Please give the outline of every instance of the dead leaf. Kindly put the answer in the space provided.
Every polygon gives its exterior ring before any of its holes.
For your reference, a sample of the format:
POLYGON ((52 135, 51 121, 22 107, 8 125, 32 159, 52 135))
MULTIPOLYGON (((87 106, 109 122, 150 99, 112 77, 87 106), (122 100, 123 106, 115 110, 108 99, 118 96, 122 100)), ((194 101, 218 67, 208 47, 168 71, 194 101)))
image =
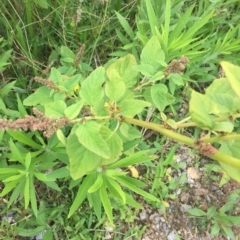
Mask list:
POLYGON ((193 167, 189 167, 187 170, 187 174, 188 178, 195 179, 199 179, 201 177, 202 173, 197 170, 197 169, 193 167))

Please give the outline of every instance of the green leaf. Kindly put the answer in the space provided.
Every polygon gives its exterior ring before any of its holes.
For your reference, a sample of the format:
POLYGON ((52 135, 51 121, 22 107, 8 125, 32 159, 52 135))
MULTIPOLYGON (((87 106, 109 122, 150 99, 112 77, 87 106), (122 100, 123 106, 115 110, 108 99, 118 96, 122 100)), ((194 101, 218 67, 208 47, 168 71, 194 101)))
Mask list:
POLYGON ((148 102, 140 100, 131 99, 129 100, 125 100, 121 101, 119 105, 120 109, 120 112, 123 116, 128 117, 133 117, 137 114, 143 111, 144 108, 148 106, 150 106, 152 105, 148 102))
MULTIPOLYGON (((240 159, 240 151, 239 153, 240 146, 240 142, 239 140, 235 140, 235 141, 222 142, 221 144, 221 148, 220 146, 219 151, 234 157, 240 159)), ((240 182, 240 170, 228 164, 221 162, 219 162, 219 163, 223 169, 230 177, 238 182, 240 182)))
POLYGON ((32 157, 31 159, 31 154, 29 151, 26 155, 25 160, 25 167, 28 172, 31 163, 32 157))
POLYGON ((37 208, 37 203, 35 191, 33 178, 31 178, 30 181, 30 193, 31 207, 35 216, 37 217, 38 213, 37 208))
POLYGON ((72 135, 68 138, 66 148, 69 158, 70 165, 69 169, 71 177, 75 180, 83 176, 89 172, 97 168, 101 163, 101 157, 97 155, 80 144, 80 143, 76 135, 72 135))
POLYGON ((187 212, 191 215, 201 217, 202 216, 206 216, 206 213, 200 209, 196 208, 191 208, 193 209, 188 209, 187 212))
POLYGON ((147 64, 153 67, 154 71, 155 70, 160 67, 160 66, 159 62, 165 60, 165 56, 164 53, 161 48, 158 38, 155 36, 153 36, 148 42, 144 48, 143 49, 140 57, 141 59, 141 64, 147 64))
POLYGON ((116 189, 115 190, 114 192, 116 191, 119 195, 124 204, 126 203, 126 197, 124 192, 120 186, 116 181, 111 178, 106 176, 105 179, 106 179, 105 183, 106 181, 106 185, 110 192, 111 192, 112 188, 116 189))
POLYGON ((99 67, 91 73, 83 82, 80 89, 79 93, 81 97, 85 102, 86 105, 91 105, 91 106, 95 104, 102 99, 104 95, 104 91, 102 85, 105 81, 105 71, 104 67, 99 67))
POLYGON ((150 25, 152 35, 156 35, 155 28, 156 27, 158 26, 157 18, 152 5, 151 2, 151 0, 147 0, 145 1, 146 3, 147 13, 150 25))
POLYGON ((60 130, 59 128, 56 133, 59 141, 65 146, 66 144, 66 138, 62 132, 61 128, 60 130))
POLYGON ((220 132, 225 132, 230 133, 232 132, 234 127, 232 122, 217 122, 215 123, 214 124, 212 130, 220 132))
POLYGON ((222 62, 220 63, 229 82, 232 88, 239 98, 240 98, 240 67, 239 67, 227 62, 222 62))
POLYGON ((76 131, 76 134, 80 143, 89 150, 102 157, 107 159, 111 157, 111 153, 109 148, 106 142, 99 133, 100 129, 100 125, 98 124, 94 121, 88 121, 81 125, 80 125, 76 131))
POLYGON ((124 17, 116 11, 115 10, 115 14, 116 14, 119 21, 121 25, 124 29, 127 34, 131 39, 133 41, 135 39, 135 35, 131 27, 124 17))
POLYGON ((192 90, 192 92, 190 102, 190 106, 189 111, 193 121, 199 126, 204 129, 212 129, 213 125, 213 123, 209 114, 210 108, 211 108, 210 103, 210 99, 208 102, 208 98, 205 96, 192 90))
POLYGON ((26 106, 35 106, 39 104, 43 105, 49 103, 50 103, 54 100, 53 99, 50 95, 51 90, 49 89, 45 86, 38 88, 37 90, 25 99, 24 98, 23 104, 26 106))
POLYGON ((30 198, 29 193, 29 177, 26 177, 26 179, 24 189, 24 208, 27 209, 29 205, 30 200, 29 196, 30 198))
POLYGON ((108 197, 108 194, 107 193, 105 184, 102 184, 101 188, 100 189, 100 195, 101 201, 103 205, 105 211, 111 224, 113 224, 113 220, 112 209, 111 203, 108 197))
POLYGON ((13 50, 7 50, 9 51, 5 51, 1 56, 0 54, 0 72, 3 72, 5 70, 6 66, 10 64, 10 62, 8 62, 9 59, 11 55, 12 51, 13 50))
POLYGON ((132 68, 137 65, 135 58, 133 55, 128 54, 128 55, 117 60, 117 61, 110 65, 106 72, 107 75, 110 81, 118 80, 122 80, 125 84, 126 88, 132 88, 137 82, 137 75, 138 75, 137 71, 133 71, 133 69, 132 68), (116 78, 117 76, 117 80, 116 78))
POLYGON ((48 4, 47 0, 34 0, 34 3, 42 8, 47 9, 48 8, 48 4))
POLYGON ((65 111, 67 107, 66 108, 66 103, 64 101, 60 100, 57 101, 55 101, 44 105, 45 111, 45 113, 48 117, 53 118, 60 118, 65 116, 64 110, 65 111))
POLYGON ((134 65, 133 70, 135 70, 139 72, 143 75, 149 77, 153 77, 156 71, 156 70, 152 65, 148 64, 142 64, 140 65, 135 66, 134 65))
POLYGON ((157 84, 151 87, 151 96, 152 100, 155 105, 160 111, 164 111, 165 108, 169 103, 167 96, 168 91, 167 87, 163 84, 157 84))
POLYGON ((125 180, 124 177, 118 176, 116 176, 112 177, 116 180, 122 185, 134 192, 144 197, 153 201, 159 202, 159 199, 158 199, 152 195, 146 192, 139 188, 135 185, 131 184, 130 182, 125 180))
POLYGON ((101 219, 102 211, 102 202, 100 200, 100 195, 99 190, 97 191, 87 195, 89 202, 90 206, 93 206, 94 210, 95 213, 98 219, 98 221, 101 221, 102 217, 101 219))
POLYGON ((5 86, 1 87, 0 92, 0 98, 3 98, 8 95, 8 94, 12 89, 16 82, 17 81, 13 81, 9 83, 4 85, 5 86))
POLYGON ((216 207, 214 206, 210 206, 212 207, 208 208, 207 213, 207 219, 210 219, 215 215, 216 211, 216 207))
POLYGON ((214 224, 211 229, 211 235, 215 235, 219 234, 220 228, 220 227, 217 221, 215 221, 214 224))
POLYGON ((19 228, 18 235, 24 237, 28 237, 35 236, 41 232, 46 229, 46 226, 38 226, 38 227, 27 229, 19 228))
POLYGON ((7 194, 13 189, 14 189, 19 182, 18 178, 17 180, 12 181, 6 184, 3 190, 1 191, 0 196, 1 197, 3 197, 7 194))
POLYGON ((78 116, 83 106, 83 102, 84 103, 82 100, 78 102, 74 104, 73 104, 65 109, 64 113, 67 118, 71 120, 78 116))
POLYGON ((49 178, 47 175, 47 174, 42 173, 34 172, 34 176, 39 180, 45 182, 49 182, 57 180, 54 178, 49 178))
POLYGON ((12 161, 19 161, 23 166, 24 164, 24 158, 20 152, 18 148, 14 143, 11 138, 9 141, 9 146, 11 150, 12 155, 10 159, 12 161))
POLYGON ((125 86, 124 82, 122 81, 116 81, 112 80, 114 81, 108 81, 105 86, 105 92, 109 99, 114 101, 116 102, 124 95, 126 87, 125 86))
POLYGON ((80 79, 81 81, 82 76, 81 74, 77 74, 75 75, 70 77, 63 81, 63 84, 64 88, 71 92, 72 91, 73 91, 76 86, 78 86, 80 79))
POLYGON ((8 134, 14 138, 16 140, 27 145, 37 149, 41 149, 43 148, 42 146, 38 144, 30 138, 31 137, 26 134, 26 133, 14 131, 12 130, 7 130, 8 134))
POLYGON ((94 179, 95 179, 95 175, 93 174, 89 174, 91 175, 87 175, 81 184, 79 188, 76 196, 73 203, 70 208, 68 216, 69 219, 73 214, 80 206, 84 200, 86 198, 88 189, 90 188, 93 183, 94 179))
POLYGON ((26 116, 27 115, 28 115, 27 111, 25 109, 21 100, 22 99, 20 99, 18 94, 16 94, 17 97, 18 109, 20 113, 22 118, 26 116))
POLYGON ((101 126, 100 130, 100 134, 106 142, 110 151, 110 158, 106 159, 103 159, 102 164, 109 164, 117 160, 121 154, 123 150, 123 145, 122 140, 117 133, 112 131, 108 128, 104 126, 101 126))
POLYGON ((62 178, 69 177, 69 169, 66 168, 68 167, 62 167, 60 168, 59 168, 47 174, 47 178, 52 178, 54 179, 59 178, 57 179, 62 178))
POLYGON ((57 69, 53 67, 52 66, 49 78, 49 80, 53 82, 57 85, 61 84, 62 82, 62 77, 61 72, 57 69))
POLYGON ((106 167, 109 169, 111 168, 112 169, 125 167, 149 161, 155 159, 155 156, 145 156, 146 153, 150 151, 149 150, 146 150, 142 151, 135 153, 128 157, 122 159, 106 167))
POLYGON ((103 182, 103 177, 101 173, 99 173, 96 180, 92 186, 88 189, 88 193, 92 193, 96 191, 102 186, 103 182))
POLYGON ((68 47, 64 46, 61 46, 61 51, 60 49, 61 53, 61 57, 64 59, 65 58, 71 58, 73 62, 75 58, 75 55, 72 50, 71 51, 68 47))

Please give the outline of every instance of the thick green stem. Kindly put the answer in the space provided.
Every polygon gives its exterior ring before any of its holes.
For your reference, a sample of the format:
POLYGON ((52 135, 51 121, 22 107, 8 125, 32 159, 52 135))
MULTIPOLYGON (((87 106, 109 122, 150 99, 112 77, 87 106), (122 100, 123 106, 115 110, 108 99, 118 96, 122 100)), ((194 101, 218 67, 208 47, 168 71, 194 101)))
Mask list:
MULTIPOLYGON (((172 139, 185 144, 191 147, 196 148, 195 144, 196 140, 190 138, 185 136, 178 133, 176 133, 171 130, 162 127, 157 124, 152 123, 143 121, 137 119, 129 118, 121 116, 118 116, 118 120, 126 122, 132 124, 142 127, 154 130, 172 139)), ((207 156, 212 159, 220 162, 228 164, 239 169, 240 169, 240 160, 236 158, 232 157, 221 152, 217 151, 216 153, 208 155, 207 156)))

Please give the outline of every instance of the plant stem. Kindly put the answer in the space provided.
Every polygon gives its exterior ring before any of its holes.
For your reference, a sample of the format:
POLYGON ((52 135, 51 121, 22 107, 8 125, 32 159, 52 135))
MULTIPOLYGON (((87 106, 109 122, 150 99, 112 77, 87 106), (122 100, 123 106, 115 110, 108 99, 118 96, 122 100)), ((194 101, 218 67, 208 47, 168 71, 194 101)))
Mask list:
MULTIPOLYGON (((191 147, 195 148, 195 140, 185 136, 178 133, 173 132, 172 130, 166 129, 156 124, 139 120, 137 119, 129 118, 121 116, 117 116, 118 120, 126 122, 142 127, 154 130, 172 139, 185 144, 191 147)), ((240 160, 231 156, 225 154, 221 152, 217 151, 216 153, 208 155, 207 156, 212 159, 230 165, 239 169, 240 169, 240 160)), ((210 139, 206 139, 202 141, 204 142, 210 139)))
POLYGON ((238 140, 240 139, 240 134, 227 134, 229 135, 221 136, 213 137, 206 139, 201 139, 202 142, 208 143, 212 143, 222 141, 238 140))
MULTIPOLYGON (((181 122, 177 123, 177 127, 179 128, 194 127, 198 125, 194 122, 184 123, 180 123, 183 121, 179 121, 181 122)), ((213 122, 218 122, 226 120, 230 120, 229 119, 230 116, 222 116, 224 117, 220 117, 212 119, 213 122)), ((240 118, 240 114, 236 114, 231 116, 233 119, 240 118)))

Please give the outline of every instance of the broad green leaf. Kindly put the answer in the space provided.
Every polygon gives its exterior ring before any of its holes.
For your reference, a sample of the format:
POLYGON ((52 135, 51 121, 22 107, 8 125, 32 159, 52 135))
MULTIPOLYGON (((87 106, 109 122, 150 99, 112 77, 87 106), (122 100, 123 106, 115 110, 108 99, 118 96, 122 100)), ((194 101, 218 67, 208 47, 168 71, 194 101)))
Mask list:
POLYGON ((110 150, 110 158, 102 160, 102 164, 109 164, 117 160, 122 153, 123 149, 123 145, 122 140, 117 133, 112 131, 108 128, 104 126, 101 126, 100 131, 99 133, 106 142, 110 150))
POLYGON ((12 130, 7 130, 8 134, 14 138, 16 140, 27 145, 37 149, 41 149, 44 147, 38 144, 30 138, 31 137, 26 134, 26 133, 14 131, 12 130))
POLYGON ((39 233, 45 230, 46 230, 46 226, 44 225, 45 226, 40 226, 33 228, 28 229, 20 228, 18 232, 18 235, 24 237, 29 237, 38 235, 39 233))
POLYGON ((188 209, 187 212, 191 215, 201 217, 202 216, 206 216, 206 213, 200 209, 196 208, 190 208, 192 209, 188 209))
POLYGON ((53 67, 51 69, 50 75, 48 79, 58 85, 62 83, 62 77, 61 72, 57 69, 53 67))
POLYGON ((228 121, 230 122, 218 122, 214 123, 212 130, 220 132, 225 132, 229 133, 232 132, 234 127, 232 122, 228 121))
POLYGON ((213 125, 213 123, 209 114, 210 109, 211 107, 210 102, 207 97, 203 95, 192 90, 192 92, 190 102, 190 107, 189 111, 193 121, 199 126, 203 128, 204 129, 212 129, 213 125))
POLYGON ((124 95, 126 87, 125 86, 124 82, 122 81, 116 81, 112 80, 114 81, 108 81, 105 86, 105 92, 109 99, 114 101, 116 102, 124 95))
POLYGON ((155 70, 160 67, 159 61, 164 61, 165 59, 164 53, 161 48, 158 38, 155 36, 153 36, 148 42, 144 48, 143 49, 140 57, 141 59, 141 64, 147 64, 153 67, 154 71, 155 70))
POLYGON ((128 117, 133 117, 137 114, 143 111, 145 107, 148 107, 152 105, 148 102, 140 100, 130 99, 132 100, 124 100, 119 104, 120 110, 120 112, 123 116, 128 117))
POLYGON ((60 49, 61 53, 61 57, 64 58, 70 58, 74 60, 75 59, 75 55, 72 50, 71 51, 68 47, 64 46, 61 46, 61 51, 60 49))
POLYGON ((78 86, 79 82, 82 77, 82 75, 81 74, 77 74, 73 76, 68 78, 69 79, 64 80, 63 83, 64 88, 71 92, 73 90, 74 90, 75 87, 78 86))
POLYGON ((104 91, 102 85, 105 81, 105 71, 104 67, 99 67, 91 73, 83 82, 80 89, 79 93, 81 98, 85 101, 85 104, 90 105, 92 106, 102 99, 104 95, 104 91))
POLYGON ((110 65, 106 72, 108 77, 110 81, 116 80, 116 74, 118 77, 117 81, 119 79, 121 79, 125 84, 126 88, 130 88, 134 86, 137 82, 137 76, 138 74, 136 70, 135 72, 132 68, 137 65, 137 63, 134 56, 129 54, 128 55, 117 60, 117 61, 110 65))
POLYGON ((105 211, 111 224, 113 224, 112 206, 107 193, 105 184, 102 184, 101 188, 100 189, 100 195, 101 201, 103 205, 105 211))
POLYGON ((60 118, 65 116, 65 113, 64 113, 67 107, 65 102, 61 100, 57 101, 55 101, 44 105, 45 111, 45 113, 48 117, 53 118, 60 118))
POLYGON ((101 163, 101 157, 98 155, 87 149, 83 146, 81 145, 76 135, 72 135, 68 138, 66 148, 69 158, 70 165, 69 168, 70 173, 71 177, 75 180, 87 174, 88 172, 93 170, 97 168, 101 163))
POLYGON ((92 193, 96 191, 102 186, 103 182, 103 177, 101 173, 99 174, 98 174, 97 178, 93 185, 88 189, 88 193, 92 193))
POLYGON ((138 65, 134 67, 133 66, 133 70, 140 72, 141 74, 145 76, 150 77, 154 76, 154 75, 156 71, 156 70, 152 65, 148 64, 140 64, 142 65, 138 65))
POLYGON ((70 218, 73 214, 80 206, 84 200, 86 198, 88 189, 90 188, 93 183, 94 179, 95 179, 95 175, 94 174, 90 174, 85 177, 79 188, 76 196, 71 206, 69 211, 68 218, 70 218))
POLYGON ((115 181, 116 180, 122 185, 134 192, 140 195, 153 201, 159 202, 159 199, 158 199, 152 195, 146 192, 139 188, 135 185, 131 184, 130 182, 125 180, 123 177, 119 176, 114 176, 115 181))
POLYGON ((160 111, 164 111, 165 107, 168 105, 167 92, 168 92, 167 87, 163 84, 157 84, 151 87, 151 96, 152 100, 155 105, 160 111))
POLYGON ((106 142, 100 134, 99 136, 100 126, 100 125, 93 121, 88 121, 81 125, 80 125, 76 131, 76 134, 80 143, 89 150, 98 155, 102 157, 107 159, 111 157, 111 153, 109 148, 106 142))
POLYGON ((49 89, 45 86, 39 88, 38 89, 24 100, 23 103, 26 106, 35 106, 39 104, 43 105, 49 103, 50 103, 54 100, 53 99, 50 95, 51 90, 49 89))
POLYGON ((109 170, 111 167, 112 169, 125 167, 140 163, 146 162, 152 160, 156 158, 152 156, 148 156, 144 155, 150 150, 145 150, 143 151, 142 151, 135 153, 128 157, 122 159, 108 166, 109 170))
POLYGON ((78 116, 83 106, 83 102, 84 103, 82 100, 78 102, 74 104, 73 104, 65 109, 64 113, 67 118, 71 120, 78 116))
POLYGON ((232 88, 239 98, 240 98, 240 67, 227 62, 222 62, 220 63, 229 82, 232 88))
MULTIPOLYGON (((240 146, 240 142, 239 140, 235 140, 235 141, 222 142, 221 144, 221 148, 220 146, 219 151, 234 157, 239 159, 240 162, 240 150, 239 152, 240 146)), ((238 182, 240 182, 240 170, 228 164, 221 162, 219 162, 219 163, 223 169, 230 177, 238 182)))

